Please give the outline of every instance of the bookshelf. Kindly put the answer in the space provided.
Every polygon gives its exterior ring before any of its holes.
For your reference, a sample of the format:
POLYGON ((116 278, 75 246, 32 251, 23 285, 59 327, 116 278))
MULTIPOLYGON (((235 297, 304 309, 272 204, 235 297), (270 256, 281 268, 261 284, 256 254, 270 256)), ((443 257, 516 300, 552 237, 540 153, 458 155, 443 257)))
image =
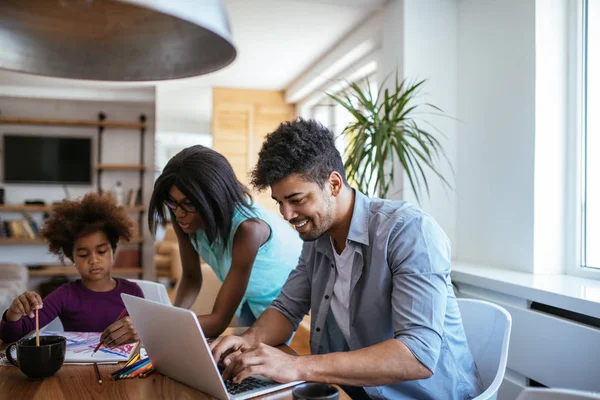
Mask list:
MULTIPOLYGON (((59 265, 57 266, 43 266, 40 268, 29 268, 29 277, 42 277, 65 276, 77 276, 78 274, 76 267, 59 265)), ((137 278, 140 273, 140 268, 136 267, 121 267, 119 268, 113 268, 111 275, 118 277, 126 277, 137 278)))
MULTIPOLYGON (((7 212, 14 212, 18 213, 27 212, 47 212, 51 211, 54 206, 52 205, 0 205, 0 213, 7 212)), ((138 205, 136 206, 125 206, 126 212, 137 212, 144 211, 145 207, 142 205, 138 205)))
MULTIPOLYGON (((41 238, 37 238, 31 239, 33 238, 13 237, 2 237, 0 240, 0 245, 16 245, 39 244, 45 244, 46 242, 41 238)), ((123 243, 119 243, 120 245, 135 244, 142 244, 144 241, 144 239, 140 237, 133 237, 129 242, 123 243)))
MULTIPOLYGON (((145 208, 143 202, 144 175, 147 168, 144 164, 145 153, 144 140, 147 127, 145 114, 140 115, 137 121, 109 121, 104 113, 99 112, 97 120, 39 118, 29 118, 0 116, 0 125, 24 125, 39 126, 96 128, 97 152, 93 167, 96 177, 97 192, 103 193, 101 174, 126 173, 136 173, 139 177, 138 189, 134 191, 133 201, 124 207, 127 213, 137 213, 137 222, 136 237, 127 243, 120 243, 119 245, 132 245, 137 247, 139 254, 140 266, 114 268, 113 271, 116 276, 122 276, 139 277, 144 271, 142 260, 144 243, 143 232, 145 208), (111 129, 117 129, 122 134, 129 132, 139 135, 139 163, 103 163, 102 144, 111 129), (135 199, 139 199, 142 204, 136 204, 135 199)), ((43 213, 52 211, 54 205, 39 205, 7 204, 0 206, 0 216, 4 213, 43 213)), ((77 274, 73 267, 55 266, 30 270, 30 277, 56 276, 77 274)), ((45 241, 38 237, 32 238, 30 233, 29 237, 0 237, 0 246, 31 245, 45 245, 45 241)), ((9 220, 9 218, 2 218, 2 220, 9 220)))

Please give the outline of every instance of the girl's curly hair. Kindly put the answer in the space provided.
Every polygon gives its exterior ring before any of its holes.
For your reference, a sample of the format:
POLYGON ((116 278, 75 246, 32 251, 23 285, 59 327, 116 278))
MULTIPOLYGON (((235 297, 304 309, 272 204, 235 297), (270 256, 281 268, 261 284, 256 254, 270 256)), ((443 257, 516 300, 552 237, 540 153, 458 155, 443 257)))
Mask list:
POLYGON ((48 243, 50 252, 58 256, 60 261, 64 263, 64 257, 73 260, 72 254, 75 240, 82 236, 99 231, 104 232, 110 243, 114 254, 119 240, 127 242, 132 238, 134 224, 123 207, 118 206, 114 198, 107 194, 99 194, 91 191, 78 200, 65 200, 53 208, 49 218, 45 222, 40 234, 48 243))

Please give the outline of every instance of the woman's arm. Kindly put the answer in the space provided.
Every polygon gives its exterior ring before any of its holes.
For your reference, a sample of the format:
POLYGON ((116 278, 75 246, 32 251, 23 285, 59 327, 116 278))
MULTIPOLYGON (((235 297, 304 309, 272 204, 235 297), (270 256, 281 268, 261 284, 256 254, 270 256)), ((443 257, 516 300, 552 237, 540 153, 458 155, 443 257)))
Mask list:
POLYGON ((245 294, 250 277, 255 258, 261 245, 267 241, 270 235, 270 228, 265 222, 257 219, 251 219, 243 222, 238 228, 234 236, 231 267, 218 294, 211 314, 199 316, 199 321, 207 337, 215 337, 222 333, 228 326, 245 294))
POLYGON ((182 231, 173 218, 173 227, 176 233, 179 247, 179 251, 182 263, 182 276, 177 291, 174 305, 183 308, 189 308, 194 304, 202 285, 202 276, 199 256, 192 245, 188 236, 182 231))

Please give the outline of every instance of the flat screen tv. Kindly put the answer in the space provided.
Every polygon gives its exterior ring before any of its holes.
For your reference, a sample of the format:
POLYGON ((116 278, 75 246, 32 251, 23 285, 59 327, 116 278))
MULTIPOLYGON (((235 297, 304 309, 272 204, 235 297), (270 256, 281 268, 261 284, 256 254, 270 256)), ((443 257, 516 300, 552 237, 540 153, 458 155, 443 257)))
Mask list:
POLYGON ((3 135, 3 167, 5 183, 46 183, 69 184, 91 184, 92 173, 91 142, 91 138, 80 138, 41 136, 9 135, 3 135))

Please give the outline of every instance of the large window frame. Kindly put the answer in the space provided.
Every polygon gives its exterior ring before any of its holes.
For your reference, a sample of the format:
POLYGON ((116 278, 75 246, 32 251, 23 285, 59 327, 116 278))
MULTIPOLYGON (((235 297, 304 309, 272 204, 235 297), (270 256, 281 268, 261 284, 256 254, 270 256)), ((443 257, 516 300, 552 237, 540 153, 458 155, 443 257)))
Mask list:
POLYGON ((587 167, 588 147, 588 46, 589 0, 578 0, 573 6, 571 18, 570 60, 573 67, 569 74, 570 99, 569 112, 572 117, 570 125, 574 134, 570 136, 567 148, 569 155, 569 179, 568 186, 571 198, 568 202, 567 220, 570 221, 566 234, 567 254, 569 260, 567 274, 587 278, 600 279, 600 265, 590 266, 587 251, 589 230, 588 197, 587 181, 589 172, 587 167))

